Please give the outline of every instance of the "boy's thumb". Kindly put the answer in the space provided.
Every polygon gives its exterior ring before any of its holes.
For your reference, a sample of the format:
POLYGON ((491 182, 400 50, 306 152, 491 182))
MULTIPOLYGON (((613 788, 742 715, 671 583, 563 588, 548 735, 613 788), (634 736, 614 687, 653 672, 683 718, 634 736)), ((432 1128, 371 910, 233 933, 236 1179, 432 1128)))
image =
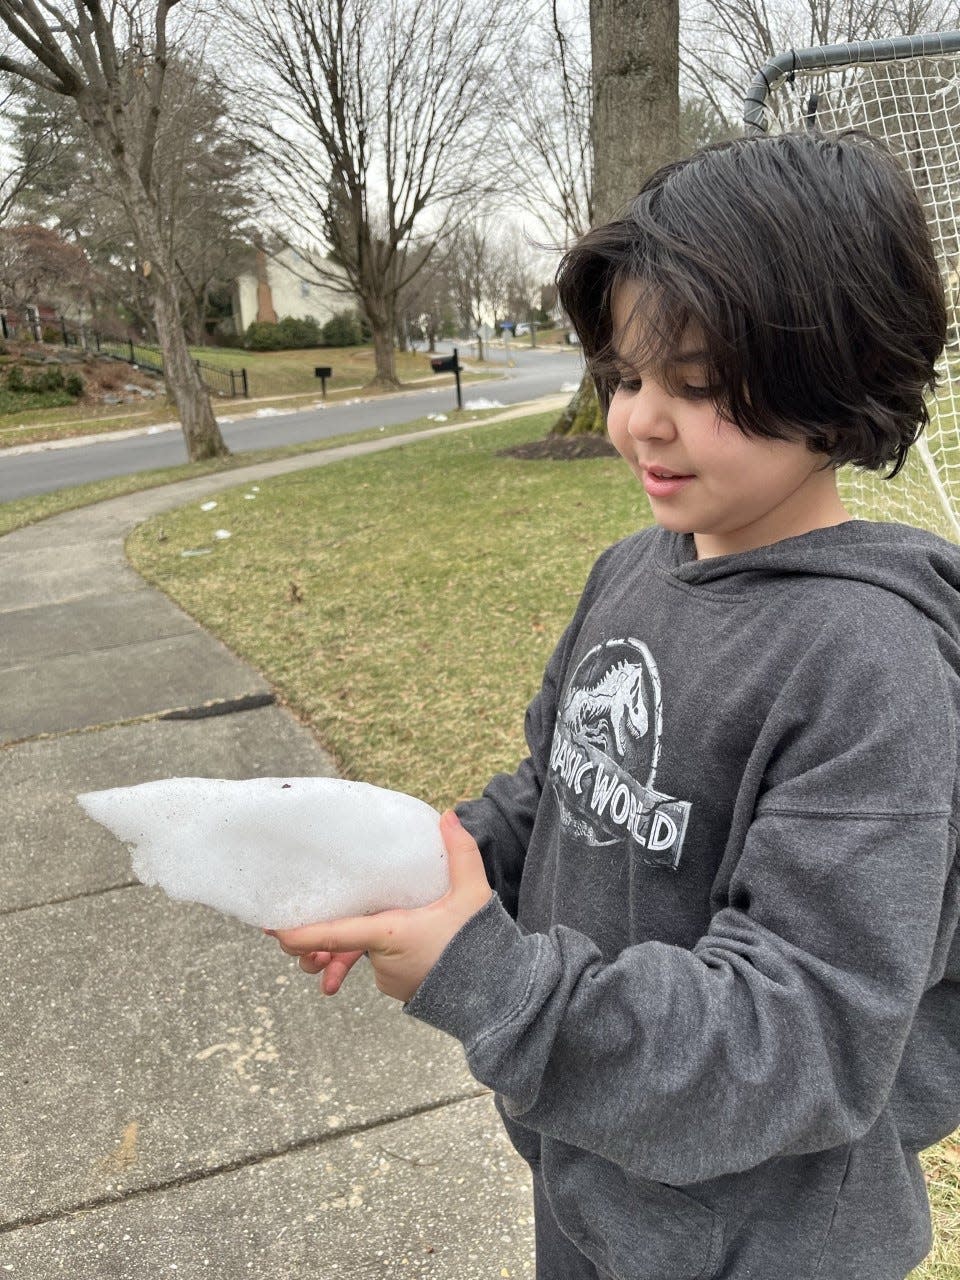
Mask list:
POLYGON ((450 809, 441 814, 441 831, 448 854, 451 883, 479 867, 480 874, 485 877, 482 860, 477 843, 460 821, 454 810, 450 809))

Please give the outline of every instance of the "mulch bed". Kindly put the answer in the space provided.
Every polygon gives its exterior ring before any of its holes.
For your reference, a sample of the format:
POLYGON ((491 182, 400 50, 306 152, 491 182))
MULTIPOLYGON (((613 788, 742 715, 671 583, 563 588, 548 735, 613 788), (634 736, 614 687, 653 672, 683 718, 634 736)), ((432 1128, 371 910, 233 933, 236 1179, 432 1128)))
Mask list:
POLYGON ((553 460, 558 461, 600 457, 617 456, 617 451, 606 436, 593 435, 566 436, 549 434, 542 439, 497 451, 497 456, 514 457, 526 460, 553 460))

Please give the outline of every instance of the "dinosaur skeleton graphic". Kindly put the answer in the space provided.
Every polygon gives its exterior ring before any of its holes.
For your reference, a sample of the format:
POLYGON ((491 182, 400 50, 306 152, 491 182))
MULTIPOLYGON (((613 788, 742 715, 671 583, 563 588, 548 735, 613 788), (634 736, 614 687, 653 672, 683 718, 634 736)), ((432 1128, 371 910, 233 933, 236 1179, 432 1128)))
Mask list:
POLYGON ((628 735, 643 738, 649 730, 649 718, 643 695, 641 668, 625 659, 611 667, 593 687, 571 690, 564 711, 564 719, 571 734, 605 751, 609 750, 608 731, 612 730, 618 756, 622 758, 626 750, 628 735))
POLYGON ((572 840, 593 848, 625 845, 642 864, 677 870, 692 804, 660 791, 656 785, 662 737, 662 704, 660 678, 653 655, 643 642, 627 637, 603 642, 586 652, 573 673, 555 728, 548 768, 562 826, 572 840))

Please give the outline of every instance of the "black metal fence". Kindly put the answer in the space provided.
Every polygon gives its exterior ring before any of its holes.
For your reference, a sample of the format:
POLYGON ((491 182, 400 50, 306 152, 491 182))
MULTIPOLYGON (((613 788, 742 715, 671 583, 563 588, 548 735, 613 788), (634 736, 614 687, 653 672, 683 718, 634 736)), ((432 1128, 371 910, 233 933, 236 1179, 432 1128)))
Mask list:
POLYGON ((217 394, 236 398, 241 396, 249 399, 249 387, 246 367, 239 370, 229 369, 209 364, 197 359, 195 363, 206 386, 217 394))
MULTIPOLYGON (((138 343, 133 340, 72 327, 61 319, 61 325, 64 345, 80 347, 87 351, 121 360, 136 367, 164 376, 164 357, 161 349, 153 345, 138 343)), ((216 366, 195 358, 194 362, 206 387, 215 394, 229 398, 249 397, 249 385, 246 367, 238 370, 216 366)))

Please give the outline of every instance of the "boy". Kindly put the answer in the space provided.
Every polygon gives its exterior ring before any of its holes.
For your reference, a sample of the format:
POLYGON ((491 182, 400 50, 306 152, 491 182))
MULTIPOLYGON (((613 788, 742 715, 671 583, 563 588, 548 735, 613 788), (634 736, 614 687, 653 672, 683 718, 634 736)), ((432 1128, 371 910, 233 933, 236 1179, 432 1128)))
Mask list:
POLYGON ((946 335, 943 291, 919 204, 894 161, 867 137, 799 135, 724 142, 654 174, 624 217, 588 233, 565 257, 557 279, 598 388, 613 443, 646 488, 656 522, 601 555, 526 717, 529 758, 440 822, 450 858, 451 891, 431 906, 284 932, 280 944, 333 993, 359 954, 369 954, 381 990, 405 1002, 405 1011, 461 1039, 473 1074, 492 1089, 511 1138, 533 1171, 538 1276, 543 1280, 902 1280, 931 1247, 929 1211, 918 1154, 960 1123, 960 988, 957 723, 960 692, 960 552, 944 540, 907 526, 851 519, 837 495, 836 468, 845 463, 897 472, 926 420, 923 398, 946 335))

